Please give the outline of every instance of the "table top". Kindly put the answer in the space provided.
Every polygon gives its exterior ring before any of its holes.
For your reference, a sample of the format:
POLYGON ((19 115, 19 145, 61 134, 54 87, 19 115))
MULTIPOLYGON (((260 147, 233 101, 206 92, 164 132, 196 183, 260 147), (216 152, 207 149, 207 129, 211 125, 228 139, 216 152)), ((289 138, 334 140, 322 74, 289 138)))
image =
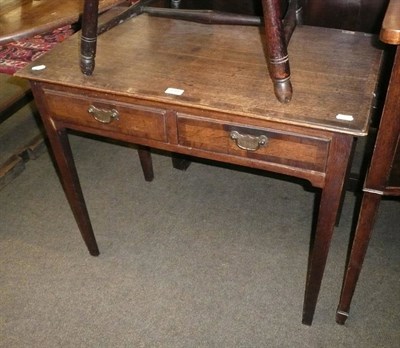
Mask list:
POLYGON ((98 38, 96 66, 93 76, 83 76, 79 68, 79 35, 74 35, 16 75, 28 79, 137 98, 161 103, 172 108, 182 106, 269 120, 277 122, 356 135, 367 135, 371 105, 381 59, 381 50, 374 47, 374 37, 363 34, 332 29, 303 26, 296 28, 289 45, 289 52, 294 92, 292 102, 283 105, 276 100, 268 73, 263 47, 264 36, 258 27, 208 25, 141 15, 121 24, 98 38), (183 95, 173 95, 164 92, 169 88, 183 89, 183 95), (44 65, 45 69, 37 71, 30 67, 44 65))
MULTIPOLYGON (((64 25, 73 23, 78 21, 80 15, 83 11, 83 6, 84 0, 1 0, 0 13, 0 44, 4 44, 10 41, 15 40, 45 32, 64 25)), ((100 0, 99 5, 99 10, 103 11, 117 4, 125 2, 125 0, 100 0)))

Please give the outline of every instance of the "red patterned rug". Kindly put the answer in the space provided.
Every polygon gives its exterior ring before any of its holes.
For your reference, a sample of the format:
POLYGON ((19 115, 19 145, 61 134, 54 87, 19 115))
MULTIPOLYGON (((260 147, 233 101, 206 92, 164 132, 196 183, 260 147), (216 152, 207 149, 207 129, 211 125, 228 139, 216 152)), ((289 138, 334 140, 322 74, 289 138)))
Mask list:
POLYGON ((37 35, 33 37, 9 43, 0 47, 0 73, 3 73, 12 75, 18 70, 22 68, 30 62, 38 58, 53 48, 57 44, 61 42, 75 32, 71 25, 69 25, 54 30, 48 33, 37 35))

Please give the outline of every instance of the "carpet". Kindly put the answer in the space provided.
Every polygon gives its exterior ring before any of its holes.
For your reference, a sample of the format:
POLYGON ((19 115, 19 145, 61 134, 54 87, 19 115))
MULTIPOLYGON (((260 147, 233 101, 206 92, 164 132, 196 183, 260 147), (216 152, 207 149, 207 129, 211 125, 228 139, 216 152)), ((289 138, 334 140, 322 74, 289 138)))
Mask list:
POLYGON ((75 31, 71 25, 68 25, 63 27, 55 29, 49 32, 34 36, 29 38, 23 39, 9 43, 0 47, 0 73, 10 74, 11 75, 29 63, 35 60, 53 48, 57 44, 61 42, 74 33, 75 31))

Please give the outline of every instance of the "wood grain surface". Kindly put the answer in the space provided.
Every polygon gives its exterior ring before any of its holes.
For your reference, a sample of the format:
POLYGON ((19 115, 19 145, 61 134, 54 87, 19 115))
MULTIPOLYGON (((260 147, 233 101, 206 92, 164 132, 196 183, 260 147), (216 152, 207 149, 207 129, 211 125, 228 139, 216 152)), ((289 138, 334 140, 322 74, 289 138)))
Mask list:
POLYGON ((228 110, 233 114, 322 129, 357 135, 365 135, 368 130, 370 107, 379 69, 381 50, 374 47, 374 37, 358 33, 322 28, 303 26, 296 29, 289 46, 289 55, 292 67, 293 99, 288 105, 282 105, 275 98, 268 74, 264 51, 264 38, 259 28, 232 26, 213 26, 141 15, 116 27, 99 37, 95 73, 89 77, 82 75, 79 69, 79 36, 75 35, 55 48, 53 52, 37 60, 34 65, 46 65, 46 69, 39 71, 31 71, 30 66, 19 72, 19 76, 40 81, 46 81, 90 90, 107 92, 160 102, 219 111, 228 110), (185 90, 181 96, 166 94, 165 90, 170 87, 185 90), (339 115, 346 115, 344 121, 339 115))

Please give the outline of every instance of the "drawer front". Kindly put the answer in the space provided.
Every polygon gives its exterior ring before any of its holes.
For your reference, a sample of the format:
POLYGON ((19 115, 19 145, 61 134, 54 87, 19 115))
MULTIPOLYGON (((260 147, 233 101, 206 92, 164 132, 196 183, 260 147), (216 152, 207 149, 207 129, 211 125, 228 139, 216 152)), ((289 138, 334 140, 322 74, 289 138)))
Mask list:
POLYGON ((244 157, 258 161, 263 161, 307 170, 311 170, 319 172, 325 172, 326 164, 329 149, 330 139, 323 138, 267 128, 247 127, 232 123, 220 122, 199 117, 180 114, 178 118, 178 134, 179 144, 185 146, 213 152, 237 156, 244 157))
POLYGON ((75 124, 80 126, 93 128, 106 131, 116 132, 159 141, 167 141, 165 125, 165 110, 111 101, 95 97, 87 96, 82 96, 50 90, 45 90, 47 104, 52 118, 60 120, 71 125, 75 124))

